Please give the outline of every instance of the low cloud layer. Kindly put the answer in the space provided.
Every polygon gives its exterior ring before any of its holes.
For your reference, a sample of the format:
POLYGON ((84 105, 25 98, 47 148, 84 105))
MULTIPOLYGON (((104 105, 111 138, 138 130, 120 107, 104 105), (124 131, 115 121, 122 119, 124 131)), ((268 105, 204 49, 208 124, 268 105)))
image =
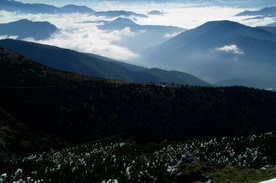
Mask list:
MULTIPOLYGON (((49 39, 43 40, 35 40, 32 38, 28 38, 24 40, 34 42, 45 44, 66 48, 82 52, 85 52, 97 54, 115 59, 124 61, 129 60, 135 62, 139 57, 139 55, 131 51, 127 48, 118 45, 122 39, 126 39, 127 37, 135 35, 135 33, 131 32, 129 28, 126 28, 120 31, 107 32, 100 30, 97 26, 98 24, 92 22, 98 22, 99 18, 94 16, 79 14, 63 14, 55 15, 39 14, 35 15, 29 14, 19 14, 7 12, 3 12, 2 16, 3 18, 1 23, 5 23, 18 20, 25 18, 34 21, 47 21, 53 24, 58 27, 59 31, 53 34, 49 39)), ((2 39, 7 38, 7 36, 3 35, 0 38, 2 39)), ((8 37, 11 38, 17 38, 15 37, 8 37)))
MULTIPOLYGON (((139 34, 139 32, 134 32, 128 28, 110 32, 99 30, 96 22, 100 20, 105 20, 112 21, 112 19, 101 18, 85 14, 58 14, 54 15, 42 14, 24 14, 1 11, 0 14, 0 23, 6 23, 22 19, 28 19, 34 21, 47 21, 57 26, 60 30, 51 36, 49 39, 36 41, 31 38, 25 39, 28 41, 32 41, 71 49, 82 52, 87 52, 104 56, 140 65, 139 60, 139 54, 125 47, 123 47, 121 43, 128 38, 139 34)), ((143 3, 136 4, 124 3, 117 3, 105 1, 90 3, 87 1, 82 1, 80 4, 86 5, 97 11, 118 10, 123 10, 132 11, 139 13, 146 14, 153 10, 157 10, 163 12, 167 12, 163 15, 151 15, 147 18, 136 17, 132 17, 132 20, 141 25, 159 25, 176 26, 188 29, 194 28, 208 21, 217 20, 230 20, 246 24, 246 25, 255 26, 265 25, 273 22, 273 20, 268 18, 262 19, 251 19, 243 20, 246 18, 233 16, 245 10, 240 8, 212 6, 204 7, 205 6, 197 7, 193 4, 177 3, 166 3, 158 4, 153 2, 145 4, 143 3)), ((243 54, 243 51, 239 49, 236 45, 227 45, 217 50, 221 51, 230 52, 234 54, 243 54)), ((169 38, 176 35, 177 34, 165 34, 164 37, 169 38)), ((5 35, 1 35, 0 39, 6 38, 5 35)))

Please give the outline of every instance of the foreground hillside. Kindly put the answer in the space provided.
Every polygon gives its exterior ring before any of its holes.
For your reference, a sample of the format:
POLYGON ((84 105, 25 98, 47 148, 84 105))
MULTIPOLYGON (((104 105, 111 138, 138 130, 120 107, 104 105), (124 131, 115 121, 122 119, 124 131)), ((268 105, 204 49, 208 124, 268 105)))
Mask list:
MULTIPOLYGON (((10 120, 3 120, 6 115, 10 119, 24 125, 29 129, 34 130, 36 134, 62 138, 67 142, 74 143, 85 142, 118 134, 143 138, 147 141, 162 139, 207 139, 228 136, 239 136, 276 130, 276 93, 263 90, 241 87, 226 87, 214 88, 210 87, 172 86, 166 85, 125 83, 99 79, 95 79, 70 73, 63 72, 48 68, 7 50, 1 49, 0 74, 0 107, 5 115, 2 119, 3 126, 11 125, 10 120)), ((3 148, 11 153, 22 152, 21 148, 26 149, 20 141, 19 145, 3 148)), ((10 144, 9 131, 3 130, 4 144, 10 144)))
POLYGON ((9 182, 21 180, 25 181, 56 182, 84 182, 88 181, 99 182, 181 182, 219 182, 232 183, 241 182, 245 183, 256 182, 273 178, 276 176, 276 169, 270 164, 275 164, 276 151, 275 146, 270 146, 276 139, 275 132, 257 135, 253 135, 248 137, 214 139, 202 141, 195 140, 189 141, 165 141, 158 143, 151 143, 143 144, 135 142, 134 139, 126 139, 122 136, 116 136, 89 143, 76 146, 72 148, 65 148, 61 150, 54 150, 11 160, 3 163, 4 166, 0 166, 0 174, 9 182))

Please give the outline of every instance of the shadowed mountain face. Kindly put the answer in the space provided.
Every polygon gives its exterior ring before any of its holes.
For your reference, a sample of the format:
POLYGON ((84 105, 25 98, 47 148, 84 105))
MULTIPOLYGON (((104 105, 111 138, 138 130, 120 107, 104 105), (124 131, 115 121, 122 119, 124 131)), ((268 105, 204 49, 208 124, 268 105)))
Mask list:
POLYGON ((13 40, 0 40, 0 46, 12 50, 28 57, 42 64, 53 68, 76 73, 95 77, 111 79, 115 79, 123 81, 146 82, 170 83, 194 85, 209 86, 208 83, 200 79, 189 74, 184 73, 180 72, 170 72, 158 69, 150 70, 146 68, 123 63, 106 58, 91 54, 81 53, 67 49, 63 49, 56 47, 21 41, 13 40))
POLYGON ((69 5, 59 8, 51 5, 34 3, 35 4, 23 3, 18 1, 8 0, 1 0, 1 3, 0 10, 10 11, 14 12, 25 13, 33 13, 31 14, 46 13, 52 14, 61 13, 94 13, 95 11, 85 6, 69 5))
POLYGON ((0 24, 0 35, 13 36, 17 36, 17 39, 33 38, 36 40, 40 40, 48 38, 55 32, 58 31, 58 28, 52 24, 48 22, 33 22, 29 20, 25 19, 23 19, 21 20, 4 24, 0 24))
MULTIPOLYGON (((15 107, 17 104, 8 99, 6 104, 3 104, 4 99, 2 94, 8 94, 10 89, 15 91, 16 95, 20 95, 21 91, 27 89, 31 94, 33 89, 35 90, 45 86, 61 85, 65 80, 58 80, 56 76, 52 74, 53 70, 49 69, 26 58, 16 53, 0 48, 0 91, 1 95, 0 114, 0 162, 7 158, 45 151, 50 149, 63 147, 69 144, 64 139, 60 139, 49 135, 46 133, 40 133, 33 128, 29 126, 18 116, 14 113, 19 108, 15 107), (15 108, 7 111, 6 106, 12 104, 15 108)), ((28 113, 22 114, 24 116, 28 113)))
POLYGON ((4 145, 12 142, 15 149, 10 149, 10 152, 19 151, 21 147, 15 144, 27 145, 38 148, 39 147, 30 145, 29 141, 39 143, 46 139, 42 137, 41 141, 32 134, 27 134, 26 141, 21 142, 9 137, 9 129, 14 129, 21 140, 25 131, 19 131, 25 128, 33 130, 41 137, 47 135, 63 137, 66 141, 78 143, 101 138, 118 134, 146 136, 156 136, 161 138, 192 139, 213 138, 227 136, 238 136, 276 130, 275 120, 276 100, 276 93, 272 92, 241 87, 223 87, 219 88, 207 87, 177 86, 158 86, 154 84, 138 84, 91 78, 71 73, 55 70, 36 63, 20 55, 1 48, 0 53, 0 112, 1 134, 0 138, 4 138, 4 145))
MULTIPOLYGON (((256 27, 264 30, 265 30, 274 34, 276 34, 276 25, 275 27, 271 26, 258 26, 260 27, 256 27)), ((276 24, 276 23, 275 22, 275 24, 276 24)))
MULTIPOLYGON (((191 73, 199 77, 215 81, 237 78, 245 78, 258 77, 263 80, 266 87, 276 86, 275 81, 276 76, 274 71, 276 67, 276 54, 275 50, 276 44, 276 35, 271 32, 257 28, 248 27, 234 22, 226 21, 217 21, 213 22, 208 22, 194 29, 186 31, 158 46, 148 50, 144 53, 146 61, 154 65, 158 65, 164 68, 174 68, 191 73)), ((254 84, 250 86, 261 87, 254 84)))

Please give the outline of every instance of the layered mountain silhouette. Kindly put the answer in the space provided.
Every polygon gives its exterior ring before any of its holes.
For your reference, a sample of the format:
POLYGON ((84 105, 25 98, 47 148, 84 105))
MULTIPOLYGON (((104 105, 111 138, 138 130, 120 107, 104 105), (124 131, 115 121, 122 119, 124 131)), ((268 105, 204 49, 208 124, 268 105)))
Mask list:
POLYGON ((59 9, 60 12, 65 13, 85 13, 90 14, 96 12, 93 9, 89 8, 86 6, 79 6, 71 4, 64 6, 60 8, 59 9))
POLYGON ((256 27, 264 30, 265 30, 274 34, 276 34, 276 25, 275 27, 271 26, 260 26, 256 27))
POLYGON ((131 20, 127 18, 118 18, 112 21, 100 21, 105 24, 99 26, 99 28, 106 30, 121 30, 127 27, 128 27, 133 31, 139 31, 143 30, 150 31, 154 31, 159 32, 157 31, 162 31, 163 34, 168 33, 172 33, 184 31, 185 29, 179 27, 171 26, 153 25, 141 25, 137 24, 131 20))
POLYGON ((36 40, 40 40, 48 38, 54 33, 59 29, 54 25, 48 22, 34 22, 26 19, 22 19, 17 21, 3 24, 0 24, 0 35, 11 36, 16 36, 17 38, 18 39, 33 38, 36 40))
POLYGON ((151 47, 156 46, 169 39, 171 35, 175 35, 176 34, 185 31, 185 29, 178 27, 170 26, 148 25, 141 25, 137 24, 131 20, 126 18, 118 18, 112 21, 101 21, 99 22, 103 24, 98 26, 98 28, 103 30, 110 31, 120 30, 127 29, 132 32, 132 35, 122 40, 120 44, 136 52, 139 52, 143 50, 151 47))
POLYGON ((76 73, 100 78, 115 79, 123 81, 142 82, 173 83, 177 84, 200 85, 205 86, 209 86, 208 83, 198 78, 186 73, 180 72, 168 71, 157 69, 149 69, 142 67, 132 65, 123 63, 99 56, 85 53, 81 53, 74 51, 66 49, 50 46, 27 42, 15 40, 0 40, 0 46, 21 54, 46 66, 61 70, 68 71, 76 73))
POLYGON ((262 86, 258 86, 258 83, 249 86, 257 87, 263 87, 264 85, 269 88, 272 86, 276 86, 275 81, 276 76, 274 71, 276 67, 276 54, 275 50, 276 44, 276 35, 269 31, 258 28, 249 27, 235 22, 227 21, 211 21, 213 22, 208 22, 194 29, 186 31, 158 46, 147 50, 144 54, 145 56, 145 60, 153 65, 158 65, 164 68, 176 68, 203 78, 215 81, 225 80, 239 78, 248 78, 257 77, 264 82, 262 86))
POLYGON ((66 6, 60 8, 52 5, 49 5, 40 3, 35 3, 31 4, 27 3, 23 3, 18 1, 10 0, 1 0, 1 3, 0 10, 23 13, 33 13, 31 14, 44 13, 52 14, 61 13, 94 13, 95 11, 85 6, 70 5, 66 5, 66 6))
POLYGON ((236 16, 254 16, 258 15, 265 16, 276 16, 276 7, 267 7, 260 10, 254 11, 247 10, 237 14, 236 16))
POLYGON ((131 11, 119 10, 112 10, 108 11, 99 11, 92 14, 92 15, 97 16, 102 16, 110 18, 122 17, 126 18, 131 16, 136 17, 148 18, 147 17, 147 16, 143 14, 139 14, 131 11))

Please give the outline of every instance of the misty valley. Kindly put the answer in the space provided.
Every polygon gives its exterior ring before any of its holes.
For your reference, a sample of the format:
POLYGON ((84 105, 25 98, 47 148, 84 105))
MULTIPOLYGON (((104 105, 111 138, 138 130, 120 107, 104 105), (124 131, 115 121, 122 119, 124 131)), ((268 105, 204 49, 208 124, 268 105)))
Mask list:
POLYGON ((138 182, 250 182, 273 183, 276 178, 276 72, 276 3, 268 0, 247 2, 235 1, 146 1, 140 2, 136 0, 128 1, 61 1, 0 0, 0 175, 0 183, 17 182, 94 182, 105 183, 138 182))

